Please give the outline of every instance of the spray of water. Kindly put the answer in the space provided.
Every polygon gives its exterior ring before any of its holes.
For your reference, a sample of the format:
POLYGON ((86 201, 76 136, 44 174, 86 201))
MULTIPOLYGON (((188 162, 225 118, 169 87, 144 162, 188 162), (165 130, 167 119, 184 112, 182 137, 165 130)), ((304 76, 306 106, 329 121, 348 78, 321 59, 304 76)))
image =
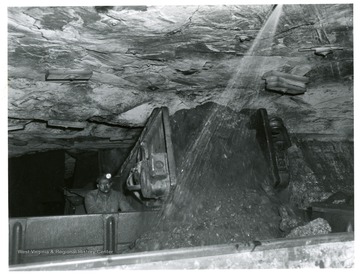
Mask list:
MULTIPOLYGON (((240 60, 237 68, 224 90, 215 101, 223 106, 228 106, 234 102, 239 105, 239 110, 250 104, 256 100, 261 84, 261 77, 264 72, 264 65, 267 56, 271 54, 272 45, 282 8, 279 4, 272 12, 264 25, 259 32, 251 47, 247 52, 240 60), (249 91, 256 92, 249 95, 249 91)), ((178 185, 169 204, 164 207, 159 221, 156 227, 158 229, 167 223, 170 217, 181 213, 181 217, 185 221, 190 218, 194 218, 199 200, 193 197, 191 187, 197 180, 199 176, 197 169, 199 163, 207 161, 210 157, 209 153, 210 149, 209 144, 212 137, 224 120, 224 119, 218 104, 209 113, 202 126, 199 134, 195 140, 191 143, 185 151, 185 158, 182 165, 182 170, 178 176, 178 185), (188 208, 180 208, 184 206, 188 208)), ((206 163, 203 170, 206 171, 206 163)))
MULTIPOLYGON (((227 106, 235 100, 242 108, 248 105, 252 102, 256 101, 261 84, 261 76, 265 73, 263 67, 267 57, 271 52, 274 37, 282 10, 282 5, 277 5, 268 18, 266 22, 259 32, 251 47, 240 61, 237 71, 232 76, 223 92, 216 101, 222 105, 227 106), (248 90, 257 92, 249 97, 247 94, 248 90)), ((187 159, 183 170, 178 177, 178 185, 181 187, 183 183, 193 182, 196 172, 195 170, 196 166, 208 151, 208 144, 211 139, 212 135, 221 124, 222 120, 218 113, 218 107, 215 107, 206 119, 201 131, 197 138, 187 150, 187 157, 191 154, 192 158, 187 159)), ((177 192, 177 198, 191 198, 191 191, 180 188, 177 192)), ((166 212, 169 213, 174 210, 174 206, 168 206, 166 212)))
MULTIPOLYGON (((240 61, 237 71, 232 76, 223 92, 214 100, 222 105, 227 106, 237 98, 236 102, 243 107, 256 100, 261 83, 261 76, 265 73, 263 68, 267 56, 271 53, 271 49, 278 23, 282 10, 282 5, 277 5, 256 37, 251 47, 240 61), (256 94, 251 97, 246 97, 246 90, 256 91, 256 94)), ((215 108, 207 118, 201 132, 187 152, 192 153, 206 148, 206 143, 211 139, 211 134, 218 126, 222 122, 218 120, 214 121, 214 118, 217 114, 217 108, 215 108)))
MULTIPOLYGON (((241 60, 236 72, 233 75, 224 91, 220 96, 224 100, 219 102, 225 105, 227 105, 237 97, 243 98, 246 92, 246 88, 258 92, 261 85, 260 79, 264 72, 264 64, 267 56, 271 54, 273 42, 279 20, 282 10, 282 5, 277 5, 256 37, 251 47, 241 60)), ((245 106, 248 102, 239 101, 239 105, 245 106)), ((256 99, 253 97, 247 101, 256 99)), ((257 98, 258 93, 256 93, 257 98)))

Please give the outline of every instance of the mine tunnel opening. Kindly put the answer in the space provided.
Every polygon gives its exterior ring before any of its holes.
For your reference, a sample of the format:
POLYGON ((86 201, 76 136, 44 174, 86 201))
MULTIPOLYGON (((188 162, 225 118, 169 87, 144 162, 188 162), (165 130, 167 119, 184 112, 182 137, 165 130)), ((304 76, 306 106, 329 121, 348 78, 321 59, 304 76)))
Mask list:
POLYGON ((84 195, 89 191, 96 189, 96 180, 101 174, 108 173, 115 174, 125 160, 130 151, 122 148, 114 148, 112 149, 90 150, 58 150, 35 153, 22 156, 9 158, 9 217, 26 217, 49 216, 55 216, 79 214, 86 214, 84 203, 84 195))
POLYGON ((52 215, 63 215, 64 199, 62 193, 59 187, 63 187, 64 181, 64 153, 61 151, 55 151, 23 156, 9 159, 9 217, 26 217, 52 215))

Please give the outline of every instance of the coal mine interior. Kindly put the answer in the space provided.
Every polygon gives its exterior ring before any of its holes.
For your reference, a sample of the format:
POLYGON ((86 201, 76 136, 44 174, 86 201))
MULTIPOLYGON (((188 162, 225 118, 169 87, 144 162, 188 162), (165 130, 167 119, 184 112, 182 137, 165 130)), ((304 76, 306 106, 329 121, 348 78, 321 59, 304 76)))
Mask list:
POLYGON ((354 197, 353 6, 349 4, 149 6, 8 7, 8 176, 9 264, 11 270, 47 270, 113 268, 248 268, 353 267, 354 197), (277 261, 282 251, 288 257, 284 262, 277 261), (263 258, 255 254, 262 251, 263 258))

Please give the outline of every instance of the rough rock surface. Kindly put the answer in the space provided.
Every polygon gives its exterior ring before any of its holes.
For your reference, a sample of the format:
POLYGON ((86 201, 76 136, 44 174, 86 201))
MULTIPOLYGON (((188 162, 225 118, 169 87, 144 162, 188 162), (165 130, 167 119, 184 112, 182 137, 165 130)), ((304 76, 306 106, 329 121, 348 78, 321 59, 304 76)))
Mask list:
POLYGON ((354 194, 354 147, 353 143, 346 141, 323 141, 292 136, 293 146, 288 150, 289 154, 291 175, 290 186, 291 201, 296 208, 305 209, 312 203, 323 201, 333 194, 339 192, 349 195, 354 194))
POLYGON ((322 235, 327 234, 331 232, 331 227, 328 222, 324 219, 320 218, 318 218, 303 226, 299 226, 293 229, 286 237, 289 238, 302 237, 307 236, 322 235))
POLYGON ((288 207, 284 205, 279 207, 279 213, 281 217, 281 221, 279 227, 283 232, 287 232, 302 223, 302 221, 300 218, 296 216, 295 212, 290 209, 292 208, 285 208, 288 207))
POLYGON ((249 108, 266 107, 270 112, 280 114, 288 124, 291 132, 332 134, 338 133, 351 140, 353 129, 353 5, 284 5, 272 43, 249 56, 249 51, 272 10, 271 5, 203 6, 132 6, 104 7, 12 7, 8 9, 8 107, 9 125, 21 128, 9 132, 9 155, 13 156, 53 149, 71 149, 132 147, 139 134, 137 127, 142 127, 154 107, 168 106, 172 115, 178 110, 192 108, 209 101, 223 103, 230 83, 238 93, 225 100, 231 109, 240 111, 246 103, 249 108), (307 93, 297 96, 286 96, 264 90, 264 80, 259 79, 259 72, 274 70, 308 76, 310 80, 307 93), (46 69, 85 69, 94 71, 91 79, 85 83, 68 82, 64 83, 45 82, 46 69), (325 57, 316 56, 312 51, 299 53, 298 49, 331 44, 344 48, 325 57), (49 127, 46 122, 53 119, 88 123, 83 130, 49 127), (254 86, 242 86, 240 80, 255 79, 254 86), (257 101, 246 101, 250 97, 255 97, 257 101))

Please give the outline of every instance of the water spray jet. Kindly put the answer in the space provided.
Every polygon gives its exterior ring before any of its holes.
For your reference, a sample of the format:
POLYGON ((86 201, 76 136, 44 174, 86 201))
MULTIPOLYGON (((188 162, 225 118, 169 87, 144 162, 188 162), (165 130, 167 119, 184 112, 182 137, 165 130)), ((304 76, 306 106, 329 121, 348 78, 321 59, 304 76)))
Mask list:
MULTIPOLYGON (((256 56, 261 48, 270 48, 274 37, 282 10, 282 5, 277 5, 272 8, 271 13, 256 37, 251 47, 246 54, 240 61, 239 67, 229 81, 225 89, 215 101, 221 105, 226 107, 233 103, 236 97, 237 100, 239 111, 246 106, 252 104, 256 101, 261 83, 261 77, 264 69, 265 58, 255 59, 250 57, 256 56), (246 89, 239 89, 241 86, 256 92, 248 97, 246 89), (267 39, 262 40, 264 34, 271 34, 267 39), (248 75, 250 71, 250 78, 248 75)), ((186 197, 191 198, 190 188, 185 187, 191 183, 193 183, 195 178, 198 173, 196 170, 196 164, 203 162, 204 156, 209 156, 209 142, 216 131, 222 124, 224 120, 224 114, 219 110, 220 106, 216 106, 209 114, 205 120, 199 134, 187 150, 185 154, 185 163, 183 171, 178 177, 178 187, 173 201, 171 201, 170 205, 165 207, 164 214, 168 215, 177 212, 176 201, 181 201, 186 197)))

